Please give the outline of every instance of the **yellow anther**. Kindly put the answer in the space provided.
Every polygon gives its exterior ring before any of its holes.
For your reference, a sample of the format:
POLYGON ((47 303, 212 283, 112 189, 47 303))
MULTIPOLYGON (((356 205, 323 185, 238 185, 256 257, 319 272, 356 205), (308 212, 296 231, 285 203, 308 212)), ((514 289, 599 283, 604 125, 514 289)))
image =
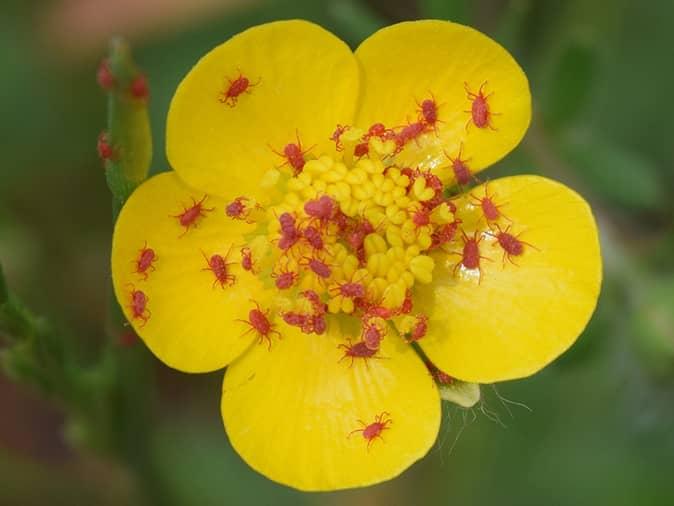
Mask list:
POLYGON ((384 260, 384 255, 377 253, 373 253, 375 254, 368 255, 366 267, 372 276, 376 276, 377 271, 378 273, 380 263, 384 260))
POLYGON ((418 177, 414 182, 412 187, 412 191, 415 197, 420 201, 426 201, 431 199, 435 194, 434 190, 426 186, 425 178, 418 177))
MULTIPOLYGON (((427 231, 422 231, 418 234, 417 243, 421 250, 425 250, 429 248, 430 247, 432 243, 432 239, 430 235, 427 231)), ((426 228, 430 228, 428 227, 423 227, 426 228)))
POLYGON ((341 306, 341 310, 345 313, 349 314, 353 312, 355 308, 354 305, 353 299, 346 297, 342 297, 341 306))
POLYGON ((393 309, 401 306, 403 302, 405 297, 406 287, 403 282, 395 282, 397 283, 391 284, 384 289, 382 297, 382 306, 393 309))
POLYGON ((260 182, 261 187, 266 188, 272 188, 276 186, 280 180, 281 172, 277 169, 270 169, 264 174, 260 182))
POLYGON ((338 202, 342 202, 346 200, 350 197, 351 191, 351 186, 343 181, 339 181, 335 186, 334 195, 338 202))
POLYGON ((393 247, 389 248, 386 252, 387 257, 391 260, 393 261, 401 259, 404 257, 404 248, 397 246, 399 247, 393 247))
POLYGON ((376 173, 378 174, 374 174, 371 178, 371 181, 376 187, 381 188, 385 180, 385 176, 380 173, 376 173))
POLYGON ((390 177, 389 177, 385 179, 381 185, 381 191, 385 193, 388 193, 393 191, 396 187, 393 181, 390 177))
POLYGON ((327 187, 327 185, 325 181, 318 179, 319 180, 314 180, 312 185, 316 192, 319 193, 324 193, 327 187))
POLYGON ((404 282, 408 288, 411 288, 414 284, 415 279, 413 274, 409 271, 405 271, 401 276, 401 278, 404 282))
POLYGON ((430 283, 432 280, 432 273, 434 266, 434 262, 431 257, 424 255, 418 255, 409 261, 410 270, 416 279, 418 281, 422 283, 430 283))
POLYGON ((446 224, 452 222, 454 219, 453 215, 447 203, 443 202, 432 210, 430 217, 431 222, 435 224, 440 225, 446 224))
POLYGON ((409 197, 405 196, 395 198, 395 202, 399 207, 404 208, 408 207, 411 203, 412 202, 409 197))
POLYGON ((354 198, 362 201, 367 200, 370 198, 371 194, 367 192, 367 191, 363 185, 354 185, 352 188, 352 195, 354 198))
POLYGON ((290 191, 300 191, 306 186, 304 182, 303 182, 297 178, 292 178, 288 181, 287 185, 287 189, 290 191))
POLYGON ((401 175, 395 179, 395 183, 400 187, 405 188, 409 187, 410 181, 409 177, 405 175, 401 175))
POLYGON ((387 174, 390 180, 394 182, 400 175, 400 171, 401 170, 396 167, 389 167, 387 174))
POLYGON ((398 186, 391 191, 393 197, 397 199, 405 196, 406 192, 405 188, 398 186))
POLYGON ((365 218, 372 224, 376 226, 386 220, 386 216, 379 208, 373 207, 364 212, 365 218))
POLYGON ((296 178, 300 181, 306 186, 310 185, 312 181, 312 177, 310 173, 309 172, 303 171, 303 172, 299 174, 296 178))
POLYGON ((351 185, 358 185, 363 183, 367 179, 367 175, 363 169, 356 167, 346 174, 344 180, 351 185))
POLYGON ((398 228, 394 226, 390 225, 386 228, 386 239, 388 243, 392 246, 403 246, 403 241, 398 228))
POLYGON ((340 312, 341 308, 341 302, 342 297, 340 296, 336 296, 331 298, 328 302, 328 311, 331 313, 335 314, 340 312))
POLYGON ((359 265, 359 261, 356 257, 352 255, 348 255, 342 262, 342 267, 344 274, 345 278, 350 278, 354 276, 357 270, 359 265))
POLYGON ((400 277, 401 273, 401 271, 395 267, 395 264, 388 272, 386 276, 388 282, 393 283, 397 281, 400 277))
POLYGON ((416 245, 411 245, 406 249, 405 254, 405 260, 408 261, 420 254, 420 248, 416 245))

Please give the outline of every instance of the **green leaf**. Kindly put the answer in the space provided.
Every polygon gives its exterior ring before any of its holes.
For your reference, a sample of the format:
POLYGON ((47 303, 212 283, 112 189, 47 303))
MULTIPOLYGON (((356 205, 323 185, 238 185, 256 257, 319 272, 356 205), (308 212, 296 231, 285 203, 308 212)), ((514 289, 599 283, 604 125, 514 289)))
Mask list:
POLYGON ((597 56, 590 45, 576 41, 571 41, 562 51, 560 56, 553 68, 542 105, 542 113, 548 127, 556 129, 566 126, 577 117, 586 103, 595 78, 597 66, 597 56))
POLYGON ((421 0, 420 5, 420 9, 424 17, 449 20, 460 23, 467 24, 471 21, 470 2, 463 0, 421 0))
POLYGON ((650 211, 661 209, 665 204, 665 189, 657 166, 641 154, 593 136, 588 136, 583 139, 563 142, 561 148, 563 155, 577 173, 594 192, 608 202, 631 210, 650 211))

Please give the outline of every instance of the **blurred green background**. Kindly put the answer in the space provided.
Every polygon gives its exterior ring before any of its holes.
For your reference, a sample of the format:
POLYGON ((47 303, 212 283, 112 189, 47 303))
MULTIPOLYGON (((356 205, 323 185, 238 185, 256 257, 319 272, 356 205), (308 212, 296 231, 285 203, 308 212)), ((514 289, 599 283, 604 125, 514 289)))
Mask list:
POLYGON ((10 288, 29 305, 67 331, 80 361, 93 363, 100 353, 114 353, 116 371, 128 382, 121 390, 108 387, 103 373, 90 381, 114 407, 102 412, 116 451, 92 451, 87 416, 66 417, 56 394, 47 400, 34 388, 0 375, 0 505, 100 505, 347 504, 598 505, 674 505, 674 199, 673 97, 674 81, 674 5, 671 1, 517 0, 442 1, 348 0, 134 0, 4 1, 0 8, 0 257, 10 288), (229 447, 218 414, 221 373, 199 376, 178 374, 152 359, 141 346, 118 346, 110 352, 104 341, 111 220, 110 199, 96 151, 96 136, 105 127, 106 101, 94 78, 110 34, 126 35, 151 85, 150 111, 155 143, 153 171, 165 170, 164 123, 169 100, 180 79, 203 53, 242 29, 265 21, 299 17, 321 23, 354 47, 376 29, 396 21, 428 17, 457 20, 476 27, 505 45, 523 66, 531 81, 536 116, 524 143, 490 174, 539 173, 562 181, 581 192, 593 205, 600 225, 605 262, 605 281, 597 312, 575 347, 549 368, 530 379, 499 385, 499 393, 532 409, 504 403, 490 387, 484 387, 484 410, 447 409, 439 441, 429 456, 395 480, 368 489, 322 494, 302 494, 273 483, 249 469, 229 447))

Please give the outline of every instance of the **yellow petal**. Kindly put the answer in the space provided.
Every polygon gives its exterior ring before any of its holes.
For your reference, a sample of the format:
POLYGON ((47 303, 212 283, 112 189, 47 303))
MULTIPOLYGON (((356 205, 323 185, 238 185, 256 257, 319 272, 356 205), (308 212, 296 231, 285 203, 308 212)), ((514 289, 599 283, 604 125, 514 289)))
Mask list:
POLYGON ((441 414, 438 391, 424 365, 412 349, 396 336, 388 336, 382 341, 381 358, 355 359, 352 366, 338 345, 345 343, 337 319, 330 319, 327 335, 307 335, 283 326, 283 339, 275 342, 271 351, 257 345, 227 369, 223 387, 222 410, 225 427, 233 446, 251 467, 273 480, 303 490, 331 490, 368 485, 394 477, 425 455, 434 442, 438 432, 441 414), (375 422, 375 416, 383 415, 392 422, 381 434, 383 439, 373 439, 368 450, 368 441, 358 429, 375 422))
MULTIPOLYGON (((489 183, 488 193, 510 221, 501 216, 498 223, 502 230, 517 236, 524 243, 521 255, 504 256, 504 251, 496 239, 483 233, 480 247, 480 269, 455 268, 461 257, 455 254, 437 258, 432 284, 419 288, 416 294, 420 309, 430 316, 427 335, 419 342, 434 364, 450 375, 466 381, 486 383, 528 376, 542 368, 572 345, 587 323, 595 307, 601 283, 602 269, 597 230, 590 208, 580 196, 562 184, 536 176, 518 176, 499 179, 489 183)), ((475 219, 477 230, 488 231, 484 219, 475 219)), ((471 205, 463 209, 464 224, 470 222, 471 205)), ((485 196, 484 185, 470 192, 475 196, 485 196)), ((462 252, 463 242, 457 241, 454 250, 462 252)), ((480 216, 481 208, 475 207, 472 212, 480 216)), ((499 231, 492 224, 493 234, 499 231)))
MULTIPOLYGON (((378 31, 362 43, 355 53, 364 68, 361 106, 357 115, 357 123, 366 126, 379 121, 390 127, 418 120, 419 106, 425 99, 435 100, 438 107, 438 121, 435 131, 425 134, 415 142, 410 142, 398 158, 398 166, 419 166, 423 169, 431 169, 449 164, 443 150, 451 157, 456 157, 461 149, 461 157, 473 173, 485 168, 503 157, 519 143, 529 125, 531 113, 531 100, 527 78, 520 67, 506 50, 493 40, 472 28, 446 21, 427 20, 396 24, 378 31), (467 96, 466 85, 470 91, 477 93, 484 82, 483 90, 491 115, 490 120, 491 127, 478 128, 471 120, 472 100, 467 96)), ((445 180, 453 180, 452 170, 441 172, 445 180)))
POLYGON ((167 121, 167 155, 173 167, 186 182, 197 188, 229 198, 241 195, 261 198, 267 191, 260 188, 260 182, 267 171, 283 164, 285 160, 272 152, 272 148, 280 152, 299 135, 303 149, 316 145, 305 156, 317 156, 324 152, 334 152, 334 144, 328 139, 338 123, 351 123, 359 88, 359 71, 353 54, 343 42, 317 25, 302 20, 276 22, 253 27, 233 37, 204 56, 181 82, 172 100, 167 121), (231 81, 235 81, 240 75, 251 82, 246 91, 223 103, 231 81))
POLYGON ((259 297, 261 289, 256 278, 240 267, 242 235, 250 226, 226 217, 224 200, 187 188, 173 172, 158 175, 148 180, 135 190, 122 209, 115 227, 112 248, 112 270, 115 293, 127 319, 156 356, 171 367, 188 372, 203 372, 222 368, 248 347, 255 336, 251 335, 241 336, 246 329, 233 320, 247 316, 251 298, 259 297), (228 273, 236 277, 231 286, 220 286, 213 271, 208 270, 207 259, 216 254, 236 264, 227 265, 228 273), (178 215, 205 197, 202 214, 189 229, 180 225, 178 215), (156 257, 144 274, 137 272, 137 261, 143 248, 152 249, 156 257), (139 305, 132 309, 132 295, 134 291, 142 292, 147 299, 145 309, 139 305))

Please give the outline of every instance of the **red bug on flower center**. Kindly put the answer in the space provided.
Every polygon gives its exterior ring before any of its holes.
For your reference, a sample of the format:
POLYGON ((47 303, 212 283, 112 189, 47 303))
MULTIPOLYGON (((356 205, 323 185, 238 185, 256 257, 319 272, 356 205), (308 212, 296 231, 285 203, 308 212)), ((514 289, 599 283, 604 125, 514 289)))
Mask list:
POLYGON ((207 263, 207 267, 203 268, 202 271, 210 271, 214 274, 215 278, 213 282, 213 288, 218 283, 223 289, 227 286, 232 286, 236 281, 236 277, 232 274, 231 274, 229 266, 235 262, 227 262, 227 259, 231 250, 231 246, 230 248, 224 257, 218 254, 213 254, 209 259, 203 251, 202 254, 207 263))
POLYGON ((466 163, 471 159, 462 159, 463 142, 461 143, 457 157, 451 157, 445 150, 445 154, 451 163, 451 167, 458 185, 465 185, 469 183, 472 177, 472 172, 466 163))
POLYGON ((236 105, 241 94, 245 93, 250 94, 253 87, 257 86, 261 81, 260 77, 257 82, 251 84, 250 80, 239 72, 239 76, 233 80, 227 78, 228 82, 228 88, 222 92, 219 98, 220 102, 232 107, 236 105))
POLYGON ((278 273, 274 272, 270 276, 275 279, 275 284, 278 289, 283 290, 288 289, 293 286, 298 278, 298 274, 292 271, 288 271, 286 267, 278 273))
POLYGON ((216 208, 205 208, 203 204, 207 198, 206 194, 198 203, 193 197, 192 199, 193 205, 188 208, 184 208, 184 210, 181 214, 170 216, 178 219, 180 225, 186 229, 180 237, 181 237, 187 233, 191 227, 196 227, 197 220, 201 217, 205 217, 207 212, 212 212, 216 208))
POLYGON ((352 282, 344 282, 331 289, 331 291, 335 292, 344 297, 351 298, 361 298, 365 296, 365 288, 362 283, 352 282))
POLYGON ((432 241, 430 249, 437 248, 451 241, 455 237, 458 226, 462 221, 456 218, 455 221, 441 226, 434 231, 431 237, 432 241))
POLYGON ((308 217, 319 220, 321 226, 325 226, 335 215, 338 209, 338 206, 334 199, 326 195, 322 195, 321 197, 307 201, 304 205, 304 210, 308 217))
POLYGON ((356 429, 349 433, 349 437, 355 433, 362 433, 364 439, 367 440, 367 446, 368 452, 375 439, 380 438, 383 442, 383 438, 381 435, 383 431, 389 429, 392 422, 389 412, 383 412, 376 416, 374 423, 367 424, 361 420, 357 421, 364 427, 356 429))
POLYGON ((363 321, 362 341, 368 349, 376 351, 379 350, 380 344, 386 333, 386 330, 376 323, 367 319, 363 321))
POLYGON ((226 215, 231 218, 239 220, 247 220, 250 213, 250 210, 246 203, 249 199, 241 196, 236 198, 226 206, 226 215))
POLYGON ((324 246, 324 242, 320 233, 318 229, 312 226, 307 226, 302 232, 303 236, 313 249, 317 251, 323 250, 324 246))
POLYGON ((317 258, 305 257, 306 263, 301 264, 306 266, 320 278, 325 279, 330 278, 332 271, 329 265, 317 258))
POLYGON ((129 309, 131 310, 133 319, 137 319, 142 321, 141 326, 143 328, 151 316, 151 312, 147 307, 147 303, 149 299, 143 291, 137 290, 131 285, 130 301, 129 309))
POLYGON ((416 228, 419 228, 430 224, 430 213, 429 209, 423 207, 413 212, 412 220, 416 228))
POLYGON ((138 257, 135 262, 136 268, 135 272, 142 276, 144 280, 147 280, 149 274, 148 270, 152 271, 156 270, 153 264, 158 258, 155 252, 152 248, 147 248, 147 241, 144 245, 139 251, 138 257))
POLYGON ((427 131, 428 125, 421 121, 410 123, 404 126, 398 133, 395 138, 397 146, 396 152, 400 152, 408 142, 415 140, 420 136, 427 131))
MULTIPOLYGON (((462 258, 456 265, 454 268, 454 275, 461 265, 462 266, 469 270, 480 270, 480 259, 490 260, 489 259, 480 255, 479 248, 479 244, 482 239, 479 231, 474 232, 473 237, 468 237, 462 230, 462 236, 464 244, 463 249, 461 254, 462 258)), ((479 282, 481 279, 480 275, 479 282)))
POLYGON ((269 317, 270 310, 263 312, 258 303, 254 301, 256 308, 250 310, 248 316, 248 320, 235 320, 250 325, 250 329, 243 334, 245 335, 252 331, 257 333, 258 337, 258 344, 261 344, 266 339, 268 343, 268 349, 271 349, 272 342, 270 337, 275 333, 279 338, 282 338, 281 334, 274 329, 274 325, 270 322, 269 317))
POLYGON ((410 342, 414 342, 419 340, 423 338, 426 334, 428 327, 428 316, 421 314, 417 316, 415 323, 410 332, 407 341, 410 342))
POLYGON ((341 137, 343 133, 350 129, 350 126, 337 124, 336 128, 330 138, 331 141, 335 142, 335 147, 336 151, 343 151, 343 146, 341 142, 341 137))
POLYGON ((496 130, 491 123, 491 117, 496 114, 491 112, 487 99, 493 94, 493 92, 484 96, 483 89, 487 82, 487 80, 480 85, 480 87, 477 93, 472 92, 466 82, 464 82, 464 87, 467 94, 467 98, 471 101, 471 110, 465 112, 471 113, 471 117, 466 124, 465 129, 467 130, 471 122, 478 128, 489 128, 492 130, 496 130))
POLYGON ((296 143, 289 143, 284 146, 282 153, 277 151, 270 147, 274 153, 287 160, 277 168, 280 168, 286 165, 290 165, 293 169, 293 175, 296 176, 301 173, 306 162, 305 155, 315 147, 315 144, 305 150, 302 149, 302 145, 299 137, 299 133, 296 131, 296 143))

